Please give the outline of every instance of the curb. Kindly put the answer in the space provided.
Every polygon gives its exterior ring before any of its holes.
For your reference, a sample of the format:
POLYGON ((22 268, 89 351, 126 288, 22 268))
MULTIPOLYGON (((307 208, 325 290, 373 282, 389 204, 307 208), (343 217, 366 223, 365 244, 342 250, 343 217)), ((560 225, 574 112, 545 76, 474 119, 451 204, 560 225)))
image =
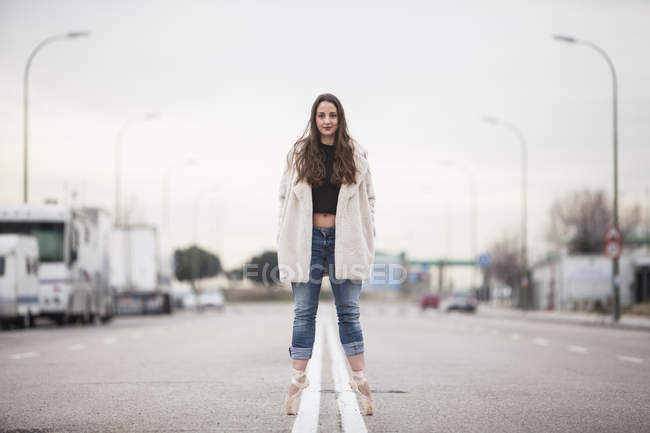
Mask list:
MULTIPOLYGON (((601 327, 613 329, 634 330, 650 332, 650 319, 631 317, 623 315, 618 323, 614 323, 611 316, 577 317, 561 317, 546 315, 551 313, 546 313, 534 311, 528 312, 496 307, 486 306, 479 304, 476 312, 486 318, 491 318, 517 320, 524 320, 551 323, 571 324, 576 325, 601 327), (629 320, 637 321, 648 323, 625 323, 629 320)), ((572 313, 562 313, 566 315, 572 313)))

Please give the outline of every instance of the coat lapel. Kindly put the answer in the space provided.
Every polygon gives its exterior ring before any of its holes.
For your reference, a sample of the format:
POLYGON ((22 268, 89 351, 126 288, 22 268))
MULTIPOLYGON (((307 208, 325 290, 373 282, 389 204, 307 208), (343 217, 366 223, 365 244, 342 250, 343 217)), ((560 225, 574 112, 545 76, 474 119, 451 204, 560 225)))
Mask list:
POLYGON ((355 152, 355 162, 357 171, 356 180, 355 184, 343 184, 340 189, 339 194, 338 200, 343 200, 351 198, 359 189, 359 185, 365 177, 368 167, 368 163, 366 159, 355 152))

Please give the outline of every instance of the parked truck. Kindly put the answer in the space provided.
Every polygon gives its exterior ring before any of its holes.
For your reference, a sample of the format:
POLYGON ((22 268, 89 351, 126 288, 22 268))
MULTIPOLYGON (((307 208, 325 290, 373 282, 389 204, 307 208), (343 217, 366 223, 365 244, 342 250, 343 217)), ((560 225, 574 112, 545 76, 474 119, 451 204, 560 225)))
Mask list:
POLYGON ((97 318, 106 323, 114 316, 113 296, 109 284, 109 263, 108 244, 111 225, 109 213, 99 208, 76 208, 60 205, 28 205, 0 206, 0 234, 21 234, 34 236, 38 243, 40 264, 38 268, 39 290, 39 316, 51 318, 60 325, 80 320, 84 323, 94 323, 97 318))
POLYGON ((116 295, 116 303, 118 314, 172 313, 171 288, 161 283, 160 272, 160 262, 158 256, 157 232, 155 227, 144 225, 116 227, 111 231, 111 261, 110 284, 116 295))
POLYGON ((39 290, 38 271, 39 261, 37 240, 33 236, 10 234, 0 234, 0 328, 6 329, 13 325, 23 328, 28 328, 34 326, 34 319, 39 313, 39 290))

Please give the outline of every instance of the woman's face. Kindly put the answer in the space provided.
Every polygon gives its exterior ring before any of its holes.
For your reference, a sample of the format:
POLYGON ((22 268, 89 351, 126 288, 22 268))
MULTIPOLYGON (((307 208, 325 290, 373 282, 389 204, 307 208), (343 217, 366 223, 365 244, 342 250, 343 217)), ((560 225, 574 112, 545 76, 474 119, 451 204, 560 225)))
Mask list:
POLYGON ((318 105, 316 113, 316 122, 318 130, 322 137, 330 137, 334 135, 337 129, 338 123, 338 115, 336 106, 332 103, 327 101, 323 101, 318 105))

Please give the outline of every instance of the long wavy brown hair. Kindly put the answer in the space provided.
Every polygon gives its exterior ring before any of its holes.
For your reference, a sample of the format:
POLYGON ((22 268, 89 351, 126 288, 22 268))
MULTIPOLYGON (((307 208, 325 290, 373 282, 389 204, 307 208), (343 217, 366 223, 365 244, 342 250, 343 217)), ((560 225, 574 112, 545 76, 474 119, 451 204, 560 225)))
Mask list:
POLYGON ((337 97, 329 93, 325 93, 318 96, 312 105, 310 118, 307 126, 301 137, 294 143, 293 150, 288 157, 294 155, 295 161, 288 160, 289 164, 295 163, 297 174, 296 184, 304 179, 311 185, 321 185, 324 181, 326 175, 325 160, 325 154, 318 148, 321 139, 316 122, 317 108, 321 102, 325 101, 333 103, 337 110, 338 124, 335 136, 335 149, 332 175, 330 180, 334 185, 353 184, 356 180, 356 165, 354 159, 354 141, 349 135, 344 111, 341 103, 337 97))

